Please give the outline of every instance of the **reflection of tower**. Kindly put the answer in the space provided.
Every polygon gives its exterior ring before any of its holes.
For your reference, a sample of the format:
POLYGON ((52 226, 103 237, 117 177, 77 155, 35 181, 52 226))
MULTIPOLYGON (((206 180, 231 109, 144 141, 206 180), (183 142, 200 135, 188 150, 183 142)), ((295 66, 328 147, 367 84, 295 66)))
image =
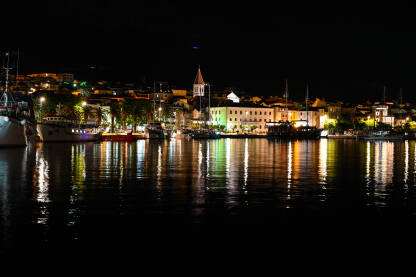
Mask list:
POLYGON ((199 66, 197 73, 197 74, 194 81, 193 88, 193 97, 200 96, 204 96, 204 89, 205 83, 204 83, 200 69, 200 67, 199 66))

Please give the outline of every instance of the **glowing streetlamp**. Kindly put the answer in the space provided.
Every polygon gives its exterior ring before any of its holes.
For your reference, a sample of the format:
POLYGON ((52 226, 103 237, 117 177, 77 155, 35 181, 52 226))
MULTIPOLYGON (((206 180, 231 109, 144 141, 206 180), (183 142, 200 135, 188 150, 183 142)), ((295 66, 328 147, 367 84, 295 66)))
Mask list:
POLYGON ((161 119, 161 115, 162 107, 160 107, 158 108, 159 114, 159 121, 161 119))
POLYGON ((82 107, 85 107, 87 105, 86 101, 83 101, 82 103, 82 107))
POLYGON ((41 96, 39 100, 40 104, 40 108, 38 116, 38 120, 41 116, 42 114, 42 105, 46 100, 46 99, 43 95, 42 98, 41 96))

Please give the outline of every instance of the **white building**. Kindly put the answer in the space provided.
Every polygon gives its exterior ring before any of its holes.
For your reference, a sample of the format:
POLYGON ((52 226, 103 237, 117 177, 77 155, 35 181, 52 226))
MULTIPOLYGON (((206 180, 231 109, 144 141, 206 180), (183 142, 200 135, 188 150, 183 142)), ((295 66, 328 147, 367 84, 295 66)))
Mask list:
POLYGON ((376 121, 379 122, 393 126, 395 121, 394 118, 394 116, 390 116, 388 112, 388 106, 386 105, 376 105, 374 106, 373 107, 373 115, 376 121))
POLYGON ((240 102, 240 98, 233 92, 232 92, 227 95, 227 99, 233 101, 234 103, 238 103, 240 102))
POLYGON ((236 132, 240 133, 252 131, 256 133, 263 133, 267 132, 266 124, 273 121, 274 117, 274 112, 273 108, 269 108, 260 106, 245 105, 241 105, 236 104, 236 105, 220 107, 211 107, 211 125, 217 125, 224 126, 226 131, 232 132, 236 132))

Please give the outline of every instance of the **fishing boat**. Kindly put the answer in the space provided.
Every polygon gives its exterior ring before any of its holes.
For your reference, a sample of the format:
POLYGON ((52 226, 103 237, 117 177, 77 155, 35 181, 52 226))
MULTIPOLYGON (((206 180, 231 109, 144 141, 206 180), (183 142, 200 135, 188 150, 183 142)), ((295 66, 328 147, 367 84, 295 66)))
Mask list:
POLYGON ((101 139, 101 134, 100 130, 97 125, 89 124, 79 124, 76 120, 72 120, 62 116, 50 116, 44 118, 39 124, 38 122, 37 128, 40 137, 40 141, 45 142, 71 142, 92 141, 96 141, 101 139))
POLYGON ((36 132, 33 127, 34 123, 34 113, 31 98, 16 92, 9 91, 8 86, 8 82, 9 70, 12 68, 5 67, 6 75, 5 88, 0 99, 0 147, 9 146, 25 146, 34 140, 36 132))

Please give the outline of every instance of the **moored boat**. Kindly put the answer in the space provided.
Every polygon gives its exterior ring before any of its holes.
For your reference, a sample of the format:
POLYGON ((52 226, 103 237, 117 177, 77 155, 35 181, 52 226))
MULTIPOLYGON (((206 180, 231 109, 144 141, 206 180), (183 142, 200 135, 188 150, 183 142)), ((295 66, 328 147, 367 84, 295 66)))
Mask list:
POLYGON ((136 140, 139 138, 136 136, 134 136, 132 132, 129 132, 125 133, 103 133, 102 136, 102 140, 105 141, 124 141, 131 142, 136 140))
POLYGON ((32 141, 35 136, 32 125, 34 124, 34 117, 33 108, 31 105, 31 98, 16 92, 12 92, 8 90, 8 72, 9 68, 6 67, 6 74, 5 89, 2 94, 0 100, 0 147, 9 146, 25 146, 32 141))
POLYGON ((69 142, 92 141, 96 141, 101 138, 101 134, 98 126, 93 125, 79 124, 75 121, 66 118, 61 116, 52 116, 43 118, 42 122, 38 123, 37 128, 40 137, 40 141, 45 142, 69 142))
POLYGON ((293 139, 319 139, 321 135, 321 130, 315 127, 307 126, 301 126, 297 127, 291 122, 284 121, 286 122, 272 122, 273 125, 268 125, 267 137, 270 138, 293 139))
POLYGON ((398 133, 393 133, 389 131, 375 131, 377 132, 368 133, 370 134, 361 137, 362 139, 369 140, 383 140, 396 141, 403 140, 404 138, 404 134, 398 133))
POLYGON ((160 122, 153 122, 149 124, 148 124, 145 129, 145 138, 152 139, 161 139, 170 138, 170 134, 166 131, 163 128, 160 122))

